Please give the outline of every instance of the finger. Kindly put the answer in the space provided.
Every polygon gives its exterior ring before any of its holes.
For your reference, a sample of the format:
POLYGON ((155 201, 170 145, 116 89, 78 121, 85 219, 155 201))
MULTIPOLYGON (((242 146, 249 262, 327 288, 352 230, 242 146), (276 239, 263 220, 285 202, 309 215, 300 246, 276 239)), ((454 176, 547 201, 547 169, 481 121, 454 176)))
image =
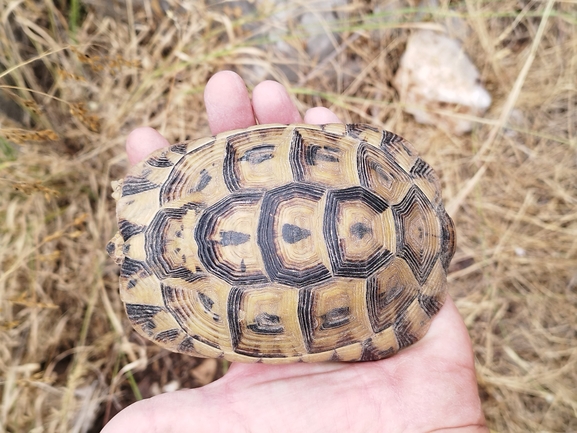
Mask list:
POLYGON ((154 129, 150 127, 139 127, 132 131, 128 136, 126 142, 126 148, 130 164, 133 165, 139 162, 152 152, 158 149, 165 147, 169 145, 168 141, 159 133, 154 129))
POLYGON ((203 388, 163 394, 139 401, 124 409, 105 425, 101 433, 122 433, 132 431, 142 433, 165 432, 189 432, 202 433, 215 431, 215 427, 222 425, 223 421, 228 424, 227 416, 223 419, 222 414, 227 411, 226 405, 219 407, 214 404, 214 398, 203 388))
POLYGON ((284 86, 277 82, 268 80, 260 83, 254 88, 253 93, 252 104, 255 116, 259 124, 278 123, 286 124, 297 123, 302 123, 302 118, 296 106, 291 99, 284 86))
POLYGON ((304 123, 317 124, 338 123, 342 123, 340 119, 330 110, 324 107, 317 107, 309 109, 305 114, 304 119, 304 123))
POLYGON ((221 132, 229 130, 249 127, 255 124, 255 120, 249 95, 244 82, 240 76, 231 71, 221 71, 212 76, 205 87, 204 97, 208 118, 208 122, 212 133, 217 134, 221 132))

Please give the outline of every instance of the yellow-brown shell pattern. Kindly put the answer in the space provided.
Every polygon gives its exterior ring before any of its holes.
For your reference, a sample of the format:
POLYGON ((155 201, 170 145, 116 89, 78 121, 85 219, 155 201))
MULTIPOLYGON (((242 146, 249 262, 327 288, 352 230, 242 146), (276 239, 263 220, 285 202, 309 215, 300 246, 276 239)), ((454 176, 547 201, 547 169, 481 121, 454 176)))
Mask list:
POLYGON ((108 252, 120 265, 120 294, 133 327, 142 335, 172 351, 203 357, 220 357, 231 361, 264 363, 378 360, 392 355, 423 337, 446 297, 446 273, 455 249, 454 225, 442 205, 439 178, 408 142, 393 133, 362 124, 332 124, 324 125, 261 125, 175 145, 155 152, 131 170, 115 188, 119 233, 109 245, 108 252))

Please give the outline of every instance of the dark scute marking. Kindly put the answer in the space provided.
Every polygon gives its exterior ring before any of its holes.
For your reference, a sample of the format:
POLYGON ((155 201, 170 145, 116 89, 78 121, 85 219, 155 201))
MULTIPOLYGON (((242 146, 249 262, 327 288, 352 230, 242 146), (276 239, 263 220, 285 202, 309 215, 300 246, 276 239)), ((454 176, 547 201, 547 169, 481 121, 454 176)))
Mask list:
POLYGON ((256 146, 246 151, 243 156, 238 160, 242 161, 246 161, 251 164, 256 165, 273 158, 273 153, 275 149, 275 145, 263 144, 265 145, 256 146))
POLYGON ((379 292, 379 280, 374 276, 372 276, 366 280, 366 300, 370 323, 374 333, 379 332, 392 324, 388 323, 382 323, 380 312, 381 312, 382 302, 383 298, 379 292))
POLYGON ((142 320, 147 320, 152 318, 161 311, 162 311, 162 307, 145 304, 126 304, 126 311, 128 316, 133 322, 138 323, 142 320))
POLYGON ((246 272, 246 266, 244 260, 245 259, 241 259, 241 261, 240 268, 241 272, 246 272))
POLYGON ((456 249, 456 235, 454 223, 451 218, 442 207, 438 213, 441 224, 442 231, 441 248, 441 261, 443 268, 447 271, 456 249))
POLYGON ((111 241, 107 243, 106 248, 107 254, 112 257, 116 249, 116 246, 114 242, 111 241))
POLYGON ((178 337, 181 331, 178 329, 172 329, 160 332, 156 335, 155 340, 161 343, 165 343, 173 341, 178 337))
POLYGON ((346 134, 354 138, 359 138, 359 135, 363 132, 367 130, 368 130, 379 133, 379 129, 373 126, 365 124, 346 124, 345 126, 346 134))
POLYGON ((350 322, 350 309, 347 305, 347 307, 341 307, 335 308, 329 311, 325 314, 321 316, 323 322, 321 326, 321 330, 328 329, 336 328, 344 325, 350 322))
POLYGON ((232 287, 229 294, 227 305, 227 314, 233 349, 236 350, 240 341, 242 333, 240 324, 239 315, 243 292, 242 288, 236 287, 232 287))
POLYGON ((170 151, 175 152, 173 153, 185 154, 187 150, 187 144, 185 143, 177 143, 179 144, 175 144, 170 147, 170 151))
POLYGON ((142 330, 149 335, 152 335, 153 331, 156 327, 156 325, 153 320, 154 316, 159 313, 163 309, 161 307, 157 306, 142 304, 126 304, 125 307, 127 315, 133 324, 141 326, 142 330))
POLYGON ((400 349, 408 346, 413 344, 419 339, 414 335, 408 332, 408 330, 410 327, 410 323, 404 315, 400 315, 395 321, 393 325, 393 329, 397 340, 399 344, 400 349))
POLYGON ((140 277, 144 277, 150 275, 150 270, 144 262, 133 259, 129 257, 125 257, 125 258, 121 266, 120 276, 124 278, 130 277, 136 274, 140 277))
POLYGON ((211 311, 214 304, 214 301, 209 297, 203 293, 202 292, 198 292, 198 296, 201 303, 207 312, 211 311))
POLYGON ((282 228, 282 237, 284 241, 290 244, 294 244, 308 237, 312 234, 309 230, 301 228, 295 225, 289 224, 284 224, 282 228))
POLYGON ((146 227, 129 222, 128 220, 123 219, 118 222, 119 231, 125 242, 131 237, 143 231, 146 227))
POLYGON ((439 311, 443 304, 439 299, 433 296, 429 296, 420 294, 418 298, 419 304, 420 306, 430 318, 433 316, 439 311))
POLYGON ((236 246, 248 242, 250 238, 249 234, 233 231, 221 231, 220 234, 221 238, 219 243, 223 246, 231 246, 229 245, 236 246))
POLYGON ((302 159, 304 152, 304 145, 303 141, 302 136, 299 132, 295 130, 291 139, 290 158, 290 162, 292 174, 295 181, 303 181, 305 176, 304 167, 304 162, 302 159))
POLYGON ((126 289, 128 290, 136 286, 137 279, 130 279, 128 283, 127 284, 126 289))
POLYGON ((327 146, 309 145, 306 150, 305 160, 306 164, 311 166, 316 165, 316 161, 338 162, 339 160, 338 155, 340 152, 338 148, 327 146))
POLYGON ((213 320, 216 322, 220 321, 220 315, 215 313, 211 310, 214 305, 214 301, 209 297, 203 293, 198 291, 198 295, 199 299, 205 310, 205 311, 211 315, 213 320))
POLYGON ((191 336, 187 337, 181 342, 177 348, 178 353, 179 352, 186 353, 193 352, 194 350, 194 340, 191 336))
POLYGON ((410 173, 413 177, 417 177, 426 178, 430 176, 435 176, 434 172, 431 166, 422 159, 418 157, 410 171, 410 173))
POLYGON ((401 144, 407 153, 412 156, 414 153, 403 144, 404 139, 400 136, 396 134, 389 131, 383 130, 382 132, 382 136, 381 140, 380 147, 386 149, 392 145, 401 144))
POLYGON ((176 291, 177 290, 172 287, 161 283, 161 290, 164 302, 166 306, 170 309, 170 305, 174 304, 175 303, 177 299, 177 295, 176 291))
POLYGON ((267 312, 258 314, 255 318, 256 323, 248 325, 247 327, 254 332, 259 334, 272 335, 276 335, 284 333, 284 328, 281 324, 280 317, 276 315, 265 313, 267 312))
MULTIPOLYGON (((397 298, 403 291, 404 287, 400 285, 396 285, 396 286, 391 288, 384 293, 379 293, 378 297, 378 301, 379 308, 383 309, 397 298)), ((374 282, 377 284, 379 283, 374 282)))
POLYGON ((362 354, 360 360, 363 361, 374 361, 382 359, 387 358, 396 353, 393 347, 390 347, 386 349, 382 350, 375 347, 371 339, 370 338, 362 343, 363 349, 362 354))
POLYGON ((220 349, 220 346, 216 343, 205 338, 197 334, 196 334, 192 336, 194 339, 212 347, 217 348, 215 349, 220 349))
POLYGON ((314 334, 314 326, 312 322, 312 312, 314 301, 314 295, 312 289, 308 288, 301 290, 299 294, 299 299, 297 313, 301 330, 303 334, 305 345, 307 352, 311 352, 314 334))
POLYGON ((136 194, 151 190, 160 186, 156 184, 145 177, 127 176, 124 180, 122 187, 122 197, 136 194))
POLYGON ((368 234, 372 233, 372 229, 368 226, 362 223, 358 222, 350 226, 350 234, 358 239, 363 239, 363 237, 367 234, 368 234))
POLYGON ((170 175, 163 184, 159 196, 159 201, 160 205, 162 205, 173 200, 180 195, 182 186, 187 179, 185 173, 178 167, 186 158, 182 158, 181 162, 175 166, 172 170, 170 175))
POLYGON ((196 192, 202 191, 209 184, 212 179, 212 178, 206 169, 202 169, 200 173, 200 178, 197 184, 195 185, 194 190, 196 192))
POLYGON ((146 160, 146 163, 151 166, 159 168, 164 168, 172 166, 174 164, 165 156, 167 155, 162 155, 158 156, 152 157, 146 160))
POLYGON ((225 156, 223 162, 223 175, 225 183, 229 191, 233 192, 240 189, 241 187, 239 180, 239 175, 237 166, 236 161, 236 149, 233 145, 231 141, 231 136, 227 140, 225 156))
POLYGON ((130 245, 128 244, 123 244, 122 247, 122 253, 126 255, 126 253, 127 255, 130 249, 130 245))
POLYGON ((335 349, 332 354, 330 360, 330 361, 335 362, 339 361, 342 359, 339 356, 337 351, 335 349))
POLYGON ((196 281, 204 275, 197 273, 193 272, 185 266, 181 266, 173 269, 168 272, 167 277, 174 278, 178 278, 188 282, 192 282, 196 281))
POLYGON ((388 171, 380 164, 374 161, 370 161, 369 166, 369 168, 375 172, 378 176, 386 185, 390 184, 393 180, 388 171))

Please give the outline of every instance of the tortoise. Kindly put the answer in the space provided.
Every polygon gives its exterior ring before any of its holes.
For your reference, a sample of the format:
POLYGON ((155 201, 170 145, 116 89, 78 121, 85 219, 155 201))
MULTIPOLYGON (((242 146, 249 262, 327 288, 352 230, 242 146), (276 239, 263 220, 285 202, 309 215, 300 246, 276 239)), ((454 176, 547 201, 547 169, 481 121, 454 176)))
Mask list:
POLYGON ((106 249, 120 266, 120 295, 135 331, 169 350, 199 357, 223 358, 233 362, 258 362, 269 363, 378 360, 389 357, 423 337, 446 298, 446 274, 455 250, 455 226, 443 207, 438 176, 407 141, 396 134, 363 124, 290 125, 268 124, 222 133, 212 137, 179 143, 152 153, 114 186, 119 230, 106 249))

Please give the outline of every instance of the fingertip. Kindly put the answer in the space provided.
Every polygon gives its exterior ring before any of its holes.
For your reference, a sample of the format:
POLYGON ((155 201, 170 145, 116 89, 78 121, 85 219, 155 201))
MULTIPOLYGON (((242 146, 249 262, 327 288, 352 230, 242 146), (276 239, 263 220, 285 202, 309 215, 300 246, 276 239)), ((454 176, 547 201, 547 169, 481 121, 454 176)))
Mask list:
POLYGON ((126 140, 126 149, 128 156, 129 162, 133 165, 139 162, 155 150, 168 146, 169 142, 157 131, 153 128, 145 126, 146 127, 139 127, 133 130, 128 136, 126 140))
POLYGON ((294 123, 301 123, 303 120, 296 106, 290 97, 285 87, 277 81, 267 80, 260 83, 254 88, 253 93, 252 103, 255 116, 260 124, 277 123, 289 124, 294 123))
POLYGON ((314 124, 341 123, 343 122, 331 111, 327 108, 323 107, 315 107, 308 110, 305 114, 304 119, 305 123, 314 124))
POLYGON ((245 128, 255 124, 255 120, 249 95, 243 80, 239 75, 231 71, 220 71, 212 76, 207 83, 204 92, 204 97, 210 129, 213 134, 217 134, 224 131, 234 129, 245 128))

